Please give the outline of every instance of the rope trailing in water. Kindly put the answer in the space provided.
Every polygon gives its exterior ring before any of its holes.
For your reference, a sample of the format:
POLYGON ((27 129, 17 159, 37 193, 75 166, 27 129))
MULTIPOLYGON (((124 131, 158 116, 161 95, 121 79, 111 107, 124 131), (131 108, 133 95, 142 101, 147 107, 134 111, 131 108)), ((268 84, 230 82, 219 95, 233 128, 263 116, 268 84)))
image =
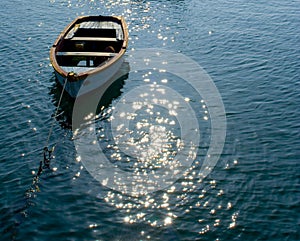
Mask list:
POLYGON ((54 127, 55 119, 58 115, 57 115, 58 113, 62 98, 67 82, 68 79, 66 77, 63 87, 59 100, 56 110, 55 114, 53 118, 51 128, 50 128, 47 140, 44 150, 45 150, 45 148, 48 148, 49 143, 52 132, 54 127))
POLYGON ((51 135, 52 134, 55 122, 56 117, 57 119, 59 109, 62 99, 66 86, 68 79, 67 77, 64 82, 63 88, 59 99, 58 104, 56 109, 55 114, 53 117, 52 123, 49 131, 47 141, 45 146, 43 150, 43 158, 44 158, 43 162, 41 161, 40 160, 40 165, 36 176, 36 180, 39 177, 42 172, 43 169, 49 169, 50 167, 50 163, 52 158, 52 154, 54 151, 56 144, 51 148, 49 148, 49 143, 51 135))

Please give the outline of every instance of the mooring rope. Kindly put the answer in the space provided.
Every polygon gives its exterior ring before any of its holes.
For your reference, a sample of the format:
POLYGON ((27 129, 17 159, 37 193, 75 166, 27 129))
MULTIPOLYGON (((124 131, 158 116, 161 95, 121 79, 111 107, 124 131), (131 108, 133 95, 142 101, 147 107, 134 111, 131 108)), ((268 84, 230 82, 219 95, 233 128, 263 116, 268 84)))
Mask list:
POLYGON ((57 115, 58 113, 62 98, 62 97, 64 93, 67 82, 67 77, 64 82, 63 88, 60 96, 58 104, 56 110, 55 114, 52 121, 51 128, 50 128, 46 144, 44 149, 44 151, 46 147, 47 149, 49 144, 50 139, 54 126, 55 120, 58 115, 57 115))

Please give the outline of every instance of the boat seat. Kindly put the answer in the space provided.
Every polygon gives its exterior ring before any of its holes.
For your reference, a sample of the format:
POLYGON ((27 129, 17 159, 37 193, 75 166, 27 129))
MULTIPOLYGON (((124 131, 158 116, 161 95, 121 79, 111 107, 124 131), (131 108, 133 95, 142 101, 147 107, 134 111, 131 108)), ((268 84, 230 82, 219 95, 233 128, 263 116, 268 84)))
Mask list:
POLYGON ((57 52, 56 55, 59 56, 75 56, 92 57, 113 57, 117 55, 117 53, 101 52, 57 52))
POLYGON ((101 37, 75 37, 71 38, 71 40, 78 41, 96 41, 111 42, 116 42, 118 41, 117 38, 101 37))
POLYGON ((76 66, 61 66, 62 69, 68 73, 71 72, 78 73, 90 71, 95 69, 95 67, 91 66, 92 67, 88 67, 82 66, 83 67, 78 66, 80 67, 76 66))

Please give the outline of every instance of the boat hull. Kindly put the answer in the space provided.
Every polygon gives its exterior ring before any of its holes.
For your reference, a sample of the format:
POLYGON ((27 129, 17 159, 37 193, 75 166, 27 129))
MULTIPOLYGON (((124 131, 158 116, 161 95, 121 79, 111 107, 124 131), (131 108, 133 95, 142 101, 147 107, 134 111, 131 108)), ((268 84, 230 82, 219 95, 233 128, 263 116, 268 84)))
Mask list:
POLYGON ((124 61, 124 57, 121 57, 107 68, 103 70, 90 74, 87 75, 85 79, 77 79, 76 81, 68 79, 69 78, 55 70, 55 74, 56 78, 61 85, 64 86, 65 85, 65 90, 72 98, 75 98, 86 94, 89 92, 101 87, 103 85, 113 77, 118 71, 122 65, 124 61), (66 86, 65 81, 67 81, 66 86))

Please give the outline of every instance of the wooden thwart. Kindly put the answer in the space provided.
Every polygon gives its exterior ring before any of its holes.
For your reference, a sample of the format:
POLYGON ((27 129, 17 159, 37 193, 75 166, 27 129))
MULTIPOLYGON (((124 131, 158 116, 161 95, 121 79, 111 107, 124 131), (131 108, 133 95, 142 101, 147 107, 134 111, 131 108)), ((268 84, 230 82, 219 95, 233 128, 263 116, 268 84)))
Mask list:
POLYGON ((113 57, 117 55, 117 53, 100 52, 57 52, 56 55, 59 56, 78 56, 95 57, 113 57))
POLYGON ((115 38, 103 37, 74 37, 70 40, 79 41, 100 41, 107 42, 105 41, 110 42, 115 42, 119 41, 115 38))

